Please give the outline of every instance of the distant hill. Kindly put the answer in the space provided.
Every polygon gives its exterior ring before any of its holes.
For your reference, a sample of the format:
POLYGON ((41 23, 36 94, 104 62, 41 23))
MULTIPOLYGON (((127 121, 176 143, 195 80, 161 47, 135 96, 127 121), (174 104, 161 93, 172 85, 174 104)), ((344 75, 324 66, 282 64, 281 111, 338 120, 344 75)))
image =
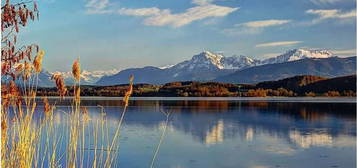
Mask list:
POLYGON ((329 79, 317 81, 301 87, 298 91, 302 93, 306 92, 310 92, 323 93, 330 91, 337 91, 342 92, 346 90, 350 90, 356 92, 356 74, 354 75, 346 76, 329 79))
POLYGON ((303 59, 295 61, 281 63, 275 64, 270 64, 259 66, 249 68, 237 71, 228 75, 222 76, 215 79, 214 81, 232 83, 256 83, 264 81, 278 80, 298 75, 310 75, 326 77, 332 77, 343 76, 357 73, 356 72, 356 57, 341 58, 337 57, 331 57, 329 58, 323 58, 319 59, 315 58, 311 59, 303 59))
POLYGON ((314 83, 319 81, 328 79, 328 78, 316 76, 308 75, 302 75, 300 76, 296 76, 275 81, 267 81, 256 84, 256 88, 270 89, 274 89, 283 88, 290 90, 295 91, 299 89, 304 86, 314 83))
POLYGON ((327 78, 316 76, 306 75, 302 75, 275 81, 269 81, 261 82, 255 85, 254 88, 256 89, 260 88, 265 89, 275 89, 282 88, 293 91, 297 93, 303 94, 308 92, 321 93, 325 93, 329 91, 337 91, 341 92, 349 90, 355 92, 356 90, 356 75, 352 75, 333 78, 327 78))
POLYGON ((150 66, 146 66, 148 67, 140 68, 132 68, 121 71, 118 73, 113 75, 107 76, 103 76, 97 83, 96 81, 96 85, 111 85, 124 84, 128 83, 128 78, 129 80, 130 75, 134 75, 135 79, 135 83, 149 83, 153 84, 160 83, 164 82, 166 78, 167 77, 166 72, 159 68, 150 66))

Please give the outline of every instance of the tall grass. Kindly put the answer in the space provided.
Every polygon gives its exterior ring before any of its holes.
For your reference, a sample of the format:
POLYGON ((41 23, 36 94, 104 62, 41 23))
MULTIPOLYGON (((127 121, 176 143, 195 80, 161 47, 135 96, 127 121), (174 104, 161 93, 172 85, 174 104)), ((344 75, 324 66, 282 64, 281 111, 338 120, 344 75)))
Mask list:
MULTIPOLYGON (((129 99, 133 91, 133 75, 129 80, 129 87, 123 99, 124 108, 113 136, 109 135, 109 126, 104 112, 104 108, 100 106, 102 113, 100 120, 93 121, 93 126, 89 128, 90 117, 86 108, 81 106, 80 83, 80 67, 79 60, 75 61, 72 67, 73 77, 75 81, 71 106, 66 113, 68 120, 68 127, 62 128, 55 124, 54 111, 56 108, 56 103, 50 104, 46 97, 42 99, 43 103, 43 111, 42 118, 38 121, 34 121, 34 115, 39 115, 37 109, 42 107, 37 107, 38 98, 36 94, 38 82, 38 76, 41 71, 44 52, 40 51, 32 63, 25 62, 16 70, 21 77, 21 82, 17 83, 10 81, 7 85, 2 87, 1 126, 1 167, 16 167, 20 168, 41 167, 68 167, 72 168, 79 167, 114 167, 118 166, 116 159, 119 149, 119 141, 121 129, 127 108, 129 104, 129 99), (63 129, 59 134, 58 129, 63 129)), ((68 93, 61 75, 56 74, 52 76, 60 95, 63 100, 68 93)))

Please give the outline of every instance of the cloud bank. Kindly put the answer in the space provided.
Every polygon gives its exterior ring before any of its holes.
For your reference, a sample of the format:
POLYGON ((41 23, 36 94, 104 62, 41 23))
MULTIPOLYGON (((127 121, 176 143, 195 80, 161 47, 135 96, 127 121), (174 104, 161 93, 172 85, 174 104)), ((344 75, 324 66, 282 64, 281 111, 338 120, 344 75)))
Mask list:
POLYGON ((223 17, 239 9, 238 7, 234 8, 230 7, 212 4, 213 0, 193 0, 192 3, 198 5, 193 7, 189 8, 185 11, 180 13, 172 13, 170 9, 160 9, 156 7, 144 8, 123 8, 115 10, 108 10, 107 8, 110 0, 89 0, 86 5, 87 13, 92 14, 114 13, 115 14, 130 16, 144 17, 143 24, 151 26, 165 26, 180 27, 192 23, 192 22, 208 18, 223 17))
POLYGON ((185 12, 173 14, 169 9, 148 8, 128 9, 121 9, 117 12, 122 15, 137 16, 146 16, 143 22, 143 24, 151 26, 163 26, 168 25, 174 27, 180 27, 189 24, 194 21, 200 20, 211 17, 222 17, 227 15, 239 9, 240 8, 234 8, 222 6, 211 4, 204 4, 206 5, 201 5, 187 9, 185 12))

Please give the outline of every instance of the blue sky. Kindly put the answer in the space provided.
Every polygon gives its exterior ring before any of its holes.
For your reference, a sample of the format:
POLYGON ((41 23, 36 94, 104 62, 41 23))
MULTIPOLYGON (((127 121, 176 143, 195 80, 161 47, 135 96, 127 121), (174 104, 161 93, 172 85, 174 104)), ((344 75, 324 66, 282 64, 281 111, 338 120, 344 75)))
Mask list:
POLYGON ((148 65, 160 66, 176 63, 190 58, 194 55, 204 50, 216 52, 223 52, 227 57, 234 54, 250 56, 259 59, 270 57, 294 48, 321 48, 333 50, 336 55, 355 55, 356 41, 356 0, 350 0, 75 0, 38 0, 40 15, 40 20, 32 23, 23 31, 19 38, 27 43, 33 42, 38 44, 47 52, 43 62, 46 69, 52 71, 65 71, 69 70, 74 59, 80 57, 82 69, 91 70, 97 70, 122 69, 130 67, 142 67, 148 65))

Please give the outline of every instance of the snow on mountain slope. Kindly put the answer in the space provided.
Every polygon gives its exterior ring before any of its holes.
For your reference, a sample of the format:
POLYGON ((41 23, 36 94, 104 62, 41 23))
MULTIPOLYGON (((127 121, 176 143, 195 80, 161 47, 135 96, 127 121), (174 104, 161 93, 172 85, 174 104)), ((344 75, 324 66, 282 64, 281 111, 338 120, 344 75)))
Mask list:
MULTIPOLYGON (((205 51, 193 56, 192 58, 179 63, 175 65, 158 68, 154 70, 146 68, 131 68, 120 72, 114 75, 100 79, 99 85, 109 85, 127 83, 128 73, 133 74, 141 83, 165 83, 175 81, 185 81, 189 80, 194 81, 206 81, 215 79, 219 76, 223 76, 234 72, 238 70, 242 70, 267 64, 272 64, 288 62, 308 58, 328 58, 333 56, 328 50, 304 49, 294 49, 287 52, 276 57, 263 60, 259 60, 241 55, 239 56, 235 55, 230 57, 226 57, 222 54, 212 53, 214 52, 205 51), (147 78, 147 73, 150 73, 150 78, 147 78)), ((274 65, 270 66, 274 68, 274 65)))
POLYGON ((224 57, 221 61, 224 67, 224 69, 240 69, 247 68, 249 67, 258 65, 261 62, 258 60, 256 60, 246 56, 241 55, 239 56, 234 55, 236 56, 228 57, 224 57))
POLYGON ((163 69, 167 69, 172 67, 176 64, 171 64, 167 65, 159 67, 157 68, 163 69))
POLYGON ((214 69, 218 68, 219 69, 223 69, 223 65, 220 62, 223 56, 217 54, 217 55, 207 51, 205 51, 197 55, 194 55, 191 60, 184 61, 180 63, 177 64, 169 69, 177 70, 184 69, 191 71, 198 68, 210 69, 214 69))
POLYGON ((194 55, 191 60, 184 61, 175 65, 175 66, 171 67, 171 69, 175 69, 177 70, 181 69, 190 70, 203 69, 201 68, 208 69, 239 69, 254 66, 260 61, 256 60, 255 60, 246 56, 238 56, 226 57, 221 54, 217 54, 207 51, 205 51, 197 55, 194 55))
POLYGON ((271 58, 263 60, 262 63, 263 64, 268 64, 281 63, 290 61, 294 61, 307 58, 327 58, 332 57, 332 53, 330 51, 321 49, 292 49, 294 50, 290 50, 283 54, 276 57, 271 58))
MULTIPOLYGON (((81 83, 86 84, 93 84, 98 81, 101 77, 106 76, 114 75, 115 74, 119 72, 117 69, 114 69, 110 70, 106 70, 108 71, 103 70, 99 71, 89 71, 83 70, 81 73, 81 83)), ((66 72, 54 71, 56 72, 51 72, 51 74, 55 74, 58 73, 62 75, 65 80, 66 84, 71 84, 74 82, 72 72, 66 72)))
MULTIPOLYGON (((326 50, 320 50, 298 49, 294 49, 288 51, 285 53, 276 57, 263 60, 259 60, 251 58, 247 56, 239 55, 240 56, 234 55, 235 56, 226 57, 222 54, 220 54, 208 51, 204 51, 194 56, 190 59, 179 63, 175 65, 171 65, 158 68, 164 71, 168 78, 172 78, 175 80, 199 80, 202 78, 209 79, 216 75, 220 75, 231 71, 244 69, 259 65, 268 64, 280 63, 302 59, 307 58, 327 58, 333 56, 330 52, 326 50)), ((94 81, 100 79, 93 76, 93 72, 89 74, 83 73, 83 77, 88 81, 94 81), (86 79, 87 76, 90 79, 86 79)))

